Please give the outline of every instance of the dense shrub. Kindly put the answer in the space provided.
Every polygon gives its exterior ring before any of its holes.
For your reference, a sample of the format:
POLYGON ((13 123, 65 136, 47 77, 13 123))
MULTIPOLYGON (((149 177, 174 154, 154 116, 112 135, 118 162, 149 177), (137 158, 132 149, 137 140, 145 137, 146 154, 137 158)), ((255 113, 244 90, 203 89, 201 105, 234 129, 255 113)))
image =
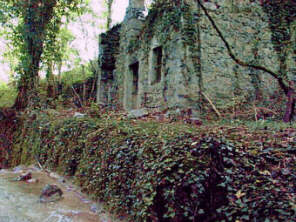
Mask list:
POLYGON ((82 118, 60 118, 44 112, 36 116, 33 112, 24 122, 24 125, 18 136, 20 140, 14 147, 14 164, 28 162, 36 157, 44 165, 69 175, 75 175, 76 181, 82 186, 83 190, 106 202, 111 209, 119 214, 125 214, 130 216, 131 221, 290 221, 294 221, 296 216, 295 200, 296 186, 295 164, 296 142, 291 140, 284 145, 280 142, 271 144, 267 141, 257 144, 239 135, 211 129, 205 131, 175 124, 147 122, 136 122, 125 120, 120 116, 102 115, 100 119, 82 118))
POLYGON ((14 104, 16 96, 17 96, 17 91, 15 87, 9 86, 4 83, 1 83, 0 81, 0 108, 6 107, 4 108, 10 107, 14 104))

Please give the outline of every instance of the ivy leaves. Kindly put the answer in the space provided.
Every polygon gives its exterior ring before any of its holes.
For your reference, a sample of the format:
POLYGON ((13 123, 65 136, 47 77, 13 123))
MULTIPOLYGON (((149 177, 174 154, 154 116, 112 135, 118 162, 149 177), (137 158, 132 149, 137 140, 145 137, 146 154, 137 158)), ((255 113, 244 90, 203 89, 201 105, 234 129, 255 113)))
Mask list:
POLYGON ((295 141, 285 139, 285 135, 292 135, 291 129, 284 132, 273 132, 275 137, 280 136, 281 140, 275 140, 271 138, 264 132, 250 132, 242 128, 209 127, 194 129, 168 123, 160 124, 145 122, 136 122, 103 113, 99 119, 93 119, 86 117, 81 119, 53 117, 44 113, 37 116, 32 123, 32 119, 26 119, 20 138, 27 138, 14 146, 23 148, 23 153, 14 153, 14 158, 21 158, 28 161, 35 153, 42 163, 69 175, 75 175, 75 180, 82 186, 83 190, 106 202, 111 210, 120 214, 129 215, 132 221, 147 221, 151 220, 170 221, 254 221, 288 221, 296 216, 295 204, 296 195, 295 141), (263 145, 257 141, 265 141, 263 145))

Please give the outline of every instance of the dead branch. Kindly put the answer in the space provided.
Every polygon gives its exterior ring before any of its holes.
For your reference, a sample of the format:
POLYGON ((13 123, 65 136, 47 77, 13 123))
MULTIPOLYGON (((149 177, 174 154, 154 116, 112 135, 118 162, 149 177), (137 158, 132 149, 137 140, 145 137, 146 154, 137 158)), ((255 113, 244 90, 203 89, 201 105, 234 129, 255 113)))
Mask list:
POLYGON ((83 106, 82 100, 81 99, 79 95, 76 91, 72 85, 71 87, 75 95, 78 99, 80 103, 81 106, 83 106))
POLYGON ((206 98, 206 99, 210 104, 218 116, 220 118, 221 118, 221 114, 220 113, 209 97, 203 92, 200 93, 206 98))
POLYGON ((257 123, 258 119, 257 113, 257 109, 255 105, 255 104, 253 104, 254 110, 255 120, 257 123))
POLYGON ((268 112, 270 112, 276 115, 278 114, 278 113, 270 109, 263 107, 255 107, 255 108, 260 110, 264 110, 268 112))

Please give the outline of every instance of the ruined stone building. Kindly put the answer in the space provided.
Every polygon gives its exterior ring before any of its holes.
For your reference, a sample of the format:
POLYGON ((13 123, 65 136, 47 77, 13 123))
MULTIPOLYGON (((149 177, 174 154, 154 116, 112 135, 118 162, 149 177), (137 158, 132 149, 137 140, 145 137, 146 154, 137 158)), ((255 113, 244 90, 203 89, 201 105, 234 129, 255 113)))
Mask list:
MULTIPOLYGON (((185 107, 199 110, 201 97, 206 95, 218 108, 234 102, 234 98, 239 102, 261 95, 272 94, 278 87, 277 82, 269 75, 262 71, 244 67, 237 65, 229 55, 223 42, 202 9, 195 0, 159 0, 149 11, 148 15, 144 16, 144 0, 130 0, 126 13, 124 21, 101 35, 99 44, 100 50, 100 64, 101 70, 98 82, 97 101, 108 105, 117 103, 127 110, 142 108, 185 107)), ((229 44, 235 55, 240 59, 251 64, 259 64, 277 72, 286 72, 291 80, 295 74, 295 23, 293 19, 285 24, 285 28, 291 30, 287 35, 290 41, 278 49, 272 40, 274 31, 270 25, 270 17, 267 10, 260 5, 260 1, 246 0, 214 0, 202 2, 229 44)))

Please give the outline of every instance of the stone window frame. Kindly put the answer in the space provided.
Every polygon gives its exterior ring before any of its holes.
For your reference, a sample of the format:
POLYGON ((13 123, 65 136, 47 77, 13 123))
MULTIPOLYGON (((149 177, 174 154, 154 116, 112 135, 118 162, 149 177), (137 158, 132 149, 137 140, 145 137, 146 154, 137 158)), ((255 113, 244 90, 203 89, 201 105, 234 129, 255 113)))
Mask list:
POLYGON ((151 48, 150 52, 149 61, 149 77, 148 81, 150 86, 155 85, 161 82, 163 77, 163 71, 162 73, 163 67, 163 46, 161 45, 155 45, 155 46, 151 48), (155 61, 156 59, 156 63, 161 67, 155 67, 155 61), (159 56, 159 51, 160 53, 160 59, 159 56), (156 57, 158 58, 155 58, 156 57))
POLYGON ((129 71, 131 75, 132 85, 131 94, 133 95, 137 95, 139 90, 139 74, 140 62, 138 61, 136 61, 134 62, 129 65, 129 71), (136 79, 135 77, 136 75, 136 79))

